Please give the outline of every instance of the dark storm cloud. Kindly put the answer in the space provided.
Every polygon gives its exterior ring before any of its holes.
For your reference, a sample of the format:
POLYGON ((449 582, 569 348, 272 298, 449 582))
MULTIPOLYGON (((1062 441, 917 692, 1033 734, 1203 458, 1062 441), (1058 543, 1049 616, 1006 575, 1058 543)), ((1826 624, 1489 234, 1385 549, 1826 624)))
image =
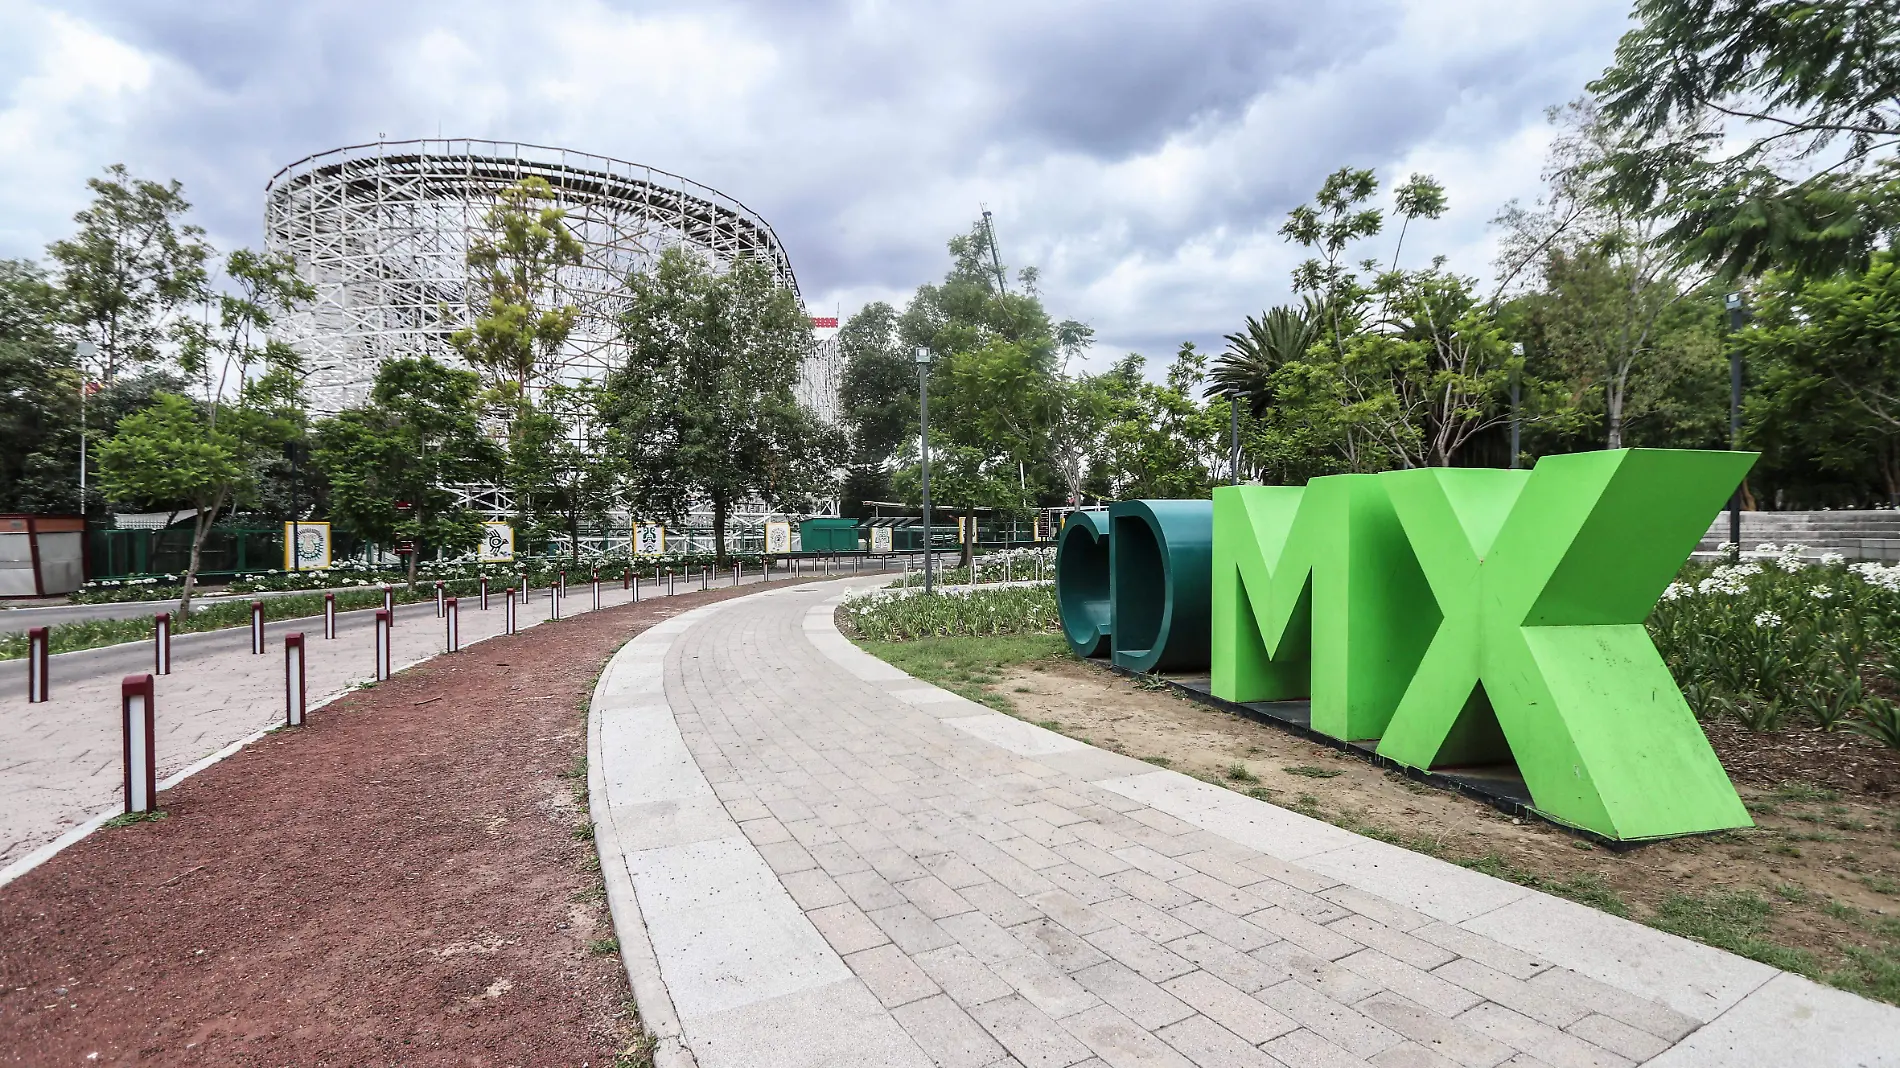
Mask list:
MULTIPOLYGON (((1603 62, 1621 22, 1622 0, 1514 7, 1502 0, 1372 0, 1154 4, 980 0, 954 5, 743 2, 592 3, 569 0, 283 3, 154 0, 43 6, 147 56, 154 72, 117 125, 96 134, 73 129, 74 185, 110 161, 184 181, 207 226, 226 243, 258 242, 264 182, 286 162, 347 143, 445 134, 550 143, 660 166, 725 190, 762 214, 782 236, 813 306, 901 294, 943 273, 945 242, 991 204, 1012 264, 1039 263, 1053 313, 1094 320, 1108 350, 1139 346, 1159 360, 1185 335, 1207 344, 1284 291, 1285 269, 1297 256, 1272 236, 1287 209, 1307 198, 1327 171, 1344 164, 1392 169, 1419 157, 1471 171, 1451 192, 1459 210, 1533 186, 1537 162, 1518 145, 1506 166, 1472 165, 1471 158, 1504 151, 1603 62)), ((1479 242, 1491 206, 1439 225, 1447 248, 1479 242)), ((59 235, 74 196, 42 218, 9 219, 0 233, 59 235)))

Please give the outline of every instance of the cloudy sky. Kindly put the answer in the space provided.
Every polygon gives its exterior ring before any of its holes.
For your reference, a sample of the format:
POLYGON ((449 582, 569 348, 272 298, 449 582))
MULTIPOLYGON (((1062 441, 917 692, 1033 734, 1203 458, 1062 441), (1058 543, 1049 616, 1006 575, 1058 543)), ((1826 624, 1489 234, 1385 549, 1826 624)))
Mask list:
POLYGON ((1275 233, 1284 216, 1339 165, 1374 167, 1385 180, 1424 170, 1448 185, 1452 212, 1407 238, 1408 263, 1443 252, 1461 272, 1487 274, 1493 236, 1487 222, 1508 198, 1535 198, 1547 131, 1542 109, 1570 98, 1608 62, 1631 0, 1314 0, 928 3, 736 0, 631 3, 617 0, 121 0, 0 0, 0 256, 36 256, 85 202, 84 178, 117 161, 143 176, 179 178, 220 248, 261 242, 262 189, 275 169, 309 153, 382 137, 488 137, 561 146, 658 166, 723 190, 762 214, 781 235, 814 315, 903 297, 945 270, 944 241, 990 207, 1007 266, 1038 265, 1050 312, 1095 325, 1098 361, 1135 349, 1162 361, 1183 338, 1215 348, 1242 317, 1287 298, 1287 271, 1301 257, 1275 233))

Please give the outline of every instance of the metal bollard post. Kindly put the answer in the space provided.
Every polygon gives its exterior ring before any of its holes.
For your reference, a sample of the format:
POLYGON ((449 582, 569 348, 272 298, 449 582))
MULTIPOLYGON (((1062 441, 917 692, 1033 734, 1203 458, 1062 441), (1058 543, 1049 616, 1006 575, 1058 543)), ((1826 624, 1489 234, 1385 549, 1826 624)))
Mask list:
POLYGON ((631 594, 631 603, 638 603, 640 599, 639 580, 639 575, 630 575, 629 587, 631 594))
POLYGON ((665 572, 667 587, 667 595, 672 596, 674 592, 674 576, 671 569, 667 568, 665 572))
POLYGON ((375 617, 374 648, 375 672, 375 681, 385 681, 391 676, 391 613, 387 610, 378 610, 375 617))
POLYGON ((629 567, 623 570, 623 592, 631 591, 633 582, 633 575, 629 567))
POLYGON ((171 658, 171 613, 158 613, 154 618, 154 675, 169 675, 171 658))
POLYGON ((596 573, 592 581, 593 610, 599 611, 602 607, 601 592, 601 585, 597 573, 596 573))
POLYGON ((701 590, 703 591, 709 588, 710 566, 702 566, 701 570, 701 590))
POLYGON ((391 585, 385 584, 382 586, 383 598, 383 610, 390 613, 393 619, 394 608, 393 599, 393 591, 391 585))
POLYGON ((481 610, 485 612, 489 609, 489 600, 488 577, 484 574, 479 577, 479 582, 480 604, 481 610))
POLYGON ((512 587, 507 590, 505 607, 504 634, 513 635, 516 631, 516 608, 515 591, 512 587))
POLYGON ((264 621, 264 606, 262 600, 254 600, 251 604, 251 619, 252 651, 256 656, 265 653, 264 621))
POLYGON ((558 585, 560 596, 565 596, 566 576, 565 569, 560 569, 558 576, 558 585))
POLYGON ((49 632, 47 627, 35 627, 28 630, 28 703, 42 703, 49 700, 49 632))
POLYGON ((549 608, 549 620, 560 620, 560 587, 551 584, 548 590, 550 607, 549 608))
POLYGON ((445 604, 445 631, 446 651, 452 653, 459 651, 459 610, 458 599, 454 597, 448 597, 445 604))
POLYGON ((733 567, 733 585, 735 588, 740 585, 742 572, 741 571, 742 564, 735 563, 733 567))
POLYGON ((125 676, 122 681, 122 705, 124 777, 124 804, 126 813, 150 813, 156 808, 155 695, 153 679, 149 674, 125 676))
POLYGON ((291 727, 302 726, 305 720, 306 700, 305 641, 301 632, 286 634, 284 639, 286 680, 286 725, 291 727))
POLYGON ((444 584, 440 579, 434 583, 435 605, 437 618, 442 618, 445 613, 445 591, 444 584))
POLYGON ((335 593, 326 593, 324 607, 324 636, 326 640, 335 639, 337 630, 335 593))

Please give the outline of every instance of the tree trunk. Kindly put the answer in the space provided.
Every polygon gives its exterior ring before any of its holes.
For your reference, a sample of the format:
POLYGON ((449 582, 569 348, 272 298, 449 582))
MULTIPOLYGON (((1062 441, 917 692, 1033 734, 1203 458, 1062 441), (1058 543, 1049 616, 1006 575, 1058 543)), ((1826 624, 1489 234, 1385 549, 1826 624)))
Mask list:
POLYGON ((578 511, 570 509, 568 513, 568 530, 570 537, 570 553, 573 564, 577 567, 579 563, 578 540, 578 511))
POLYGON ((966 522, 962 540, 962 553, 960 565, 965 568, 974 568, 974 552, 976 537, 976 519, 974 509, 966 506, 966 522))
POLYGON ((715 547, 715 566, 722 565, 726 557, 725 544, 725 535, 728 506, 726 495, 722 492, 715 492, 712 498, 715 547))
POLYGON ((207 536, 216 513, 215 508, 208 514, 202 507, 194 520, 194 532, 180 599, 179 614, 181 619, 189 617, 196 584, 196 577, 200 566, 202 546, 207 536))
POLYGON ((420 539, 412 541, 411 551, 407 555, 407 591, 412 594, 415 590, 419 556, 421 550, 420 539))

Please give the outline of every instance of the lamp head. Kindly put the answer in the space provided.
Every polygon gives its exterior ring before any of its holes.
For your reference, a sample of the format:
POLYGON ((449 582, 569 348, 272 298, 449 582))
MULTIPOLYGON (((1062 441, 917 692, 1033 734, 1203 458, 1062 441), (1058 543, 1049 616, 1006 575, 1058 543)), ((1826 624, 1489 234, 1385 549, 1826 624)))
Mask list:
POLYGON ((1739 292, 1732 292, 1726 295, 1725 304, 1727 309, 1731 311, 1739 310, 1742 306, 1742 294, 1739 292))
POLYGON ((927 347, 919 346, 914 349, 914 359, 916 363, 921 366, 929 366, 933 361, 933 355, 927 347))

